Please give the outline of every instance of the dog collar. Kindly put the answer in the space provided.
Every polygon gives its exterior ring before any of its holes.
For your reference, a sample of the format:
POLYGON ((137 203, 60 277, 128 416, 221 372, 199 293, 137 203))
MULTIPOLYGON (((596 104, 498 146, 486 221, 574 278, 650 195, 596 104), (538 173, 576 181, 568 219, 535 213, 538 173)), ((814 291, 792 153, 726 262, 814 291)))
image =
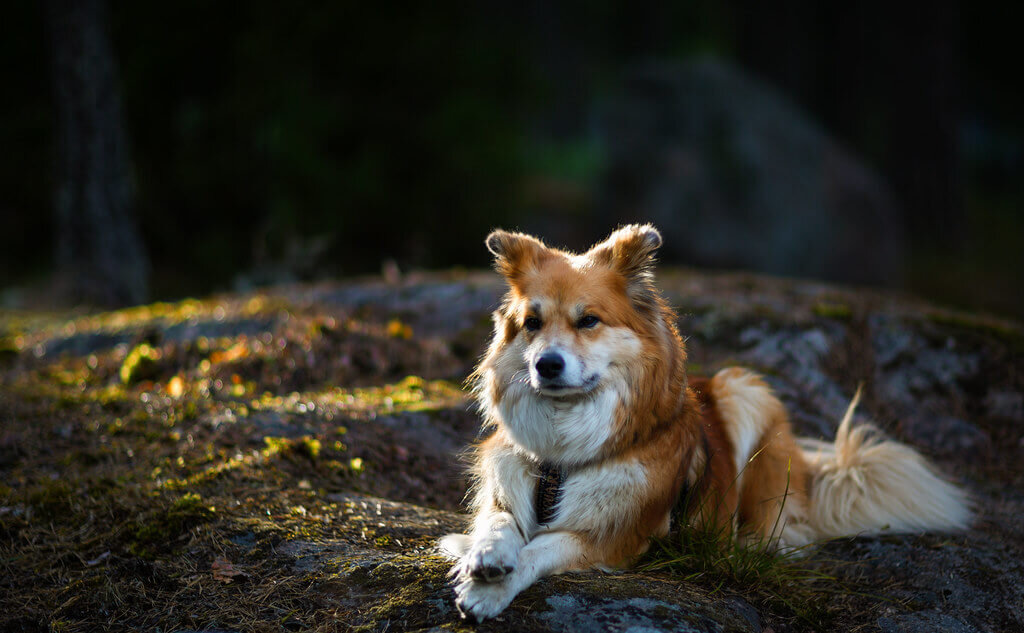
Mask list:
POLYGON ((554 517, 554 513, 561 496, 563 486, 567 477, 566 473, 562 468, 546 463, 540 463, 539 468, 539 473, 536 490, 535 505, 537 524, 542 526, 548 524, 554 517))

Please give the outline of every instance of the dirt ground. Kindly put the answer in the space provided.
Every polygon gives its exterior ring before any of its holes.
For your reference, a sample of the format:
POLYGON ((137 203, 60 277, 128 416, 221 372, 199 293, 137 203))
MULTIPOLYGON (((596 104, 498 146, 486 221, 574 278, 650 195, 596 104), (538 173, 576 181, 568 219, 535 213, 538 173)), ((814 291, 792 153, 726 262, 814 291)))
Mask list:
POLYGON ((858 383, 866 389, 862 415, 929 454, 949 476, 972 491, 979 515, 969 534, 863 537, 824 544, 800 566, 816 573, 753 578, 720 570, 640 569, 621 574, 577 574, 544 580, 523 594, 502 617, 476 628, 459 619, 434 542, 465 523, 460 508, 466 485, 460 453, 479 436, 479 420, 462 386, 490 333, 489 315, 502 293, 497 277, 488 273, 412 275, 392 284, 376 279, 290 287, 100 313, 0 313, 0 631, 158 630, 163 631, 395 630, 591 631, 639 628, 666 631, 1024 631, 1024 329, 1013 322, 941 309, 913 299, 871 291, 751 276, 665 271, 660 281, 679 312, 694 374, 737 363, 761 370, 789 407, 799 432, 828 438, 858 383))

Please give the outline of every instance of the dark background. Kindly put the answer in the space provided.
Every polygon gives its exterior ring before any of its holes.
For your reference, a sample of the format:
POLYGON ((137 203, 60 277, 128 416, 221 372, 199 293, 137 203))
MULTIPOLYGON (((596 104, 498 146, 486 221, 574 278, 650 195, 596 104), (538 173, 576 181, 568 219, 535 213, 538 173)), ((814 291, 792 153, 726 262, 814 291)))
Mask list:
POLYGON ((495 225, 539 232, 556 244, 581 249, 624 220, 654 219, 667 235, 667 263, 747 269, 901 288, 964 307, 1022 316, 1024 110, 1017 63, 1022 6, 938 1, 915 9, 890 2, 845 3, 840 10, 812 1, 659 3, 567 2, 424 4, 388 9, 380 3, 298 2, 108 2, 7 2, 0 53, 7 69, 0 109, 0 285, 6 307, 85 303, 114 305, 286 281, 378 272, 391 259, 402 269, 488 265, 482 237, 495 225), (88 197, 90 178, 111 195, 88 197), (130 291, 96 291, 122 282, 130 291))

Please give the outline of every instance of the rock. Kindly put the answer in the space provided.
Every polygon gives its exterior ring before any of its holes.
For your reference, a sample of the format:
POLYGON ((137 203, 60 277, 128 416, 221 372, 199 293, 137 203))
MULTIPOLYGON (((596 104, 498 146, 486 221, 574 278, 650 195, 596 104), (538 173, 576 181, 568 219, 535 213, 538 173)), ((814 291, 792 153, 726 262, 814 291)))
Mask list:
POLYGON ((679 64, 645 64, 626 72, 621 97, 612 104, 601 129, 610 156, 602 188, 606 224, 639 220, 655 222, 665 237, 664 259, 725 268, 751 268, 775 273, 856 281, 892 282, 893 272, 900 270, 904 246, 892 198, 880 178, 832 139, 807 116, 771 87, 752 78, 726 62, 708 59, 679 64))
POLYGON ((972 398, 963 387, 980 372, 981 356, 970 348, 959 349, 955 336, 927 336, 911 324, 893 317, 879 314, 868 319, 872 346, 876 360, 875 385, 878 396, 898 422, 899 429, 908 439, 938 455, 950 455, 960 453, 977 457, 983 454, 990 441, 987 434, 965 418, 968 404, 972 398))
POLYGON ((995 418, 1020 424, 1024 424, 1024 394, 997 389, 988 391, 985 397, 984 403, 989 415, 995 418))
POLYGON ((423 413, 410 412, 395 416, 378 416, 375 422, 396 432, 396 438, 401 446, 414 446, 418 452, 424 452, 439 456, 448 456, 457 454, 465 448, 464 438, 450 429, 440 425, 429 416, 423 413))
POLYGON ((923 611, 897 616, 893 618, 884 617, 878 619, 877 624, 883 633, 978 633, 978 629, 962 622, 948 615, 933 611, 923 611))
POLYGON ((552 595, 545 601, 550 610, 539 614, 537 618, 546 623, 552 631, 570 633, 706 633, 722 631, 723 625, 732 626, 731 630, 757 633, 762 630, 752 607, 743 601, 722 601, 706 607, 690 610, 669 602, 644 598, 585 600, 572 595, 552 595))
POLYGON ((476 276, 455 280, 424 279, 422 275, 410 275, 397 284, 375 282, 340 286, 323 286, 302 297, 325 305, 338 305, 353 310, 381 311, 402 317, 410 322, 415 332, 427 332, 433 335, 451 336, 479 324, 481 316, 488 316, 497 306, 505 289, 494 276, 476 276))
POLYGON ((932 415, 928 413, 914 413, 903 419, 900 428, 904 436, 916 444, 927 448, 932 454, 946 456, 952 455, 982 457, 990 445, 990 439, 987 434, 965 420, 946 415, 932 415))

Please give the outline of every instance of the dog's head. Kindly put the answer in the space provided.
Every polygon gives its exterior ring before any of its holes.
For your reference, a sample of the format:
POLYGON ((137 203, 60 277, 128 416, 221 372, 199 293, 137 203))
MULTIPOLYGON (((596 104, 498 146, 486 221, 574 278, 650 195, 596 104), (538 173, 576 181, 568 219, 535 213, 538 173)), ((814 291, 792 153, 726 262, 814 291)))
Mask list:
POLYGON ((621 228, 583 254, 574 254, 549 248, 529 235, 495 230, 485 242, 495 257, 495 267, 508 281, 509 292, 501 309, 495 313, 496 331, 490 356, 493 368, 509 380, 526 380, 537 395, 549 398, 570 398, 595 391, 617 372, 620 378, 631 366, 642 363, 644 340, 653 337, 652 324, 661 318, 661 302, 652 279, 653 255, 663 242, 657 230, 649 225, 631 225, 621 228))

